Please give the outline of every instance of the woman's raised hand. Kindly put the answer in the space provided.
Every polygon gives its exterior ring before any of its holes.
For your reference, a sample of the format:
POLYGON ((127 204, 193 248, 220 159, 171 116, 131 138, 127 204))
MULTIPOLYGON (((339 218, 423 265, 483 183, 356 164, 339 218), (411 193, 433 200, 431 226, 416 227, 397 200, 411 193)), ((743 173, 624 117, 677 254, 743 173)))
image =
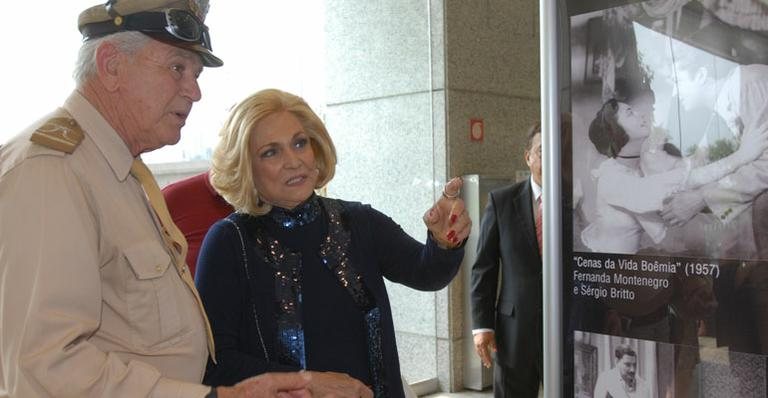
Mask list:
POLYGON ((471 228, 471 221, 465 210, 465 205, 463 200, 459 196, 463 182, 460 177, 455 177, 448 182, 444 187, 442 195, 438 200, 424 215, 423 220, 433 238, 441 248, 447 249, 457 247, 466 239, 470 232, 471 228))

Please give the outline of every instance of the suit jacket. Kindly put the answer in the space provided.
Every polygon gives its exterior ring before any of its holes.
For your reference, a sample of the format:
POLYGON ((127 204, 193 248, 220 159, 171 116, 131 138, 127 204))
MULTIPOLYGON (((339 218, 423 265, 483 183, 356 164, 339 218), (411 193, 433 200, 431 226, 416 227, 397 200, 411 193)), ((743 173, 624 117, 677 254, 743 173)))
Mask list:
POLYGON ((491 328, 495 330, 497 349, 497 361, 507 367, 530 366, 532 360, 541 370, 542 342, 542 261, 536 237, 534 216, 532 206, 532 192, 530 179, 491 192, 481 223, 477 257, 471 272, 471 295, 473 328, 491 328))

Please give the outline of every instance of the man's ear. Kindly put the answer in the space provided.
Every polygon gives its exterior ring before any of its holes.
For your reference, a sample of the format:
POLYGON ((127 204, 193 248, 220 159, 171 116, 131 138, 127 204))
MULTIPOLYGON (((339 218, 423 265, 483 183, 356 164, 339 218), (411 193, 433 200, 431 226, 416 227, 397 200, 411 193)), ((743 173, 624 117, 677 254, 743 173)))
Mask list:
POLYGON ((111 92, 116 90, 118 86, 119 64, 121 61, 120 52, 114 44, 109 42, 103 42, 96 50, 95 56, 96 68, 96 72, 99 80, 106 89, 111 92))
POLYGON ((525 150, 524 153, 524 160, 526 164, 530 169, 532 162, 530 158, 531 153, 531 150, 525 150))

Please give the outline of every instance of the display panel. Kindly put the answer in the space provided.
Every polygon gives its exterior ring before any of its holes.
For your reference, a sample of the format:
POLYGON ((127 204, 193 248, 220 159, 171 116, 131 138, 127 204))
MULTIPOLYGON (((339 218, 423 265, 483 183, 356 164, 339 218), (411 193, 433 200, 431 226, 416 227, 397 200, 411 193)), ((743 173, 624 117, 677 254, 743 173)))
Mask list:
POLYGON ((661 0, 638 2, 576 1, 568 1, 568 42, 563 45, 568 76, 560 77, 569 95, 563 110, 570 112, 573 130, 563 141, 563 192, 569 195, 564 212, 564 250, 565 396, 588 397, 622 396, 663 397, 766 396, 766 355, 768 351, 768 193, 768 142, 768 6, 758 0, 722 1, 661 0))

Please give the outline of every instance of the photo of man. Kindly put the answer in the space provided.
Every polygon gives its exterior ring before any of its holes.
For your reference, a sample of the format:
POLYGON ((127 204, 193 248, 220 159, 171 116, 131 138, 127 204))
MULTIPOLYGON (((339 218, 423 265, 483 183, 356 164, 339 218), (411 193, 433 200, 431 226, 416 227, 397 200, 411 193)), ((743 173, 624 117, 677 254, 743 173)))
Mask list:
POLYGON ((646 383, 643 379, 636 374, 638 365, 637 354, 629 345, 623 344, 618 346, 614 350, 615 359, 617 361, 614 367, 601 373, 598 377, 593 396, 596 398, 606 398, 610 397, 651 398, 650 392, 646 383))
POLYGON ((574 336, 576 344, 574 366, 579 377, 575 377, 574 396, 580 398, 654 398, 674 396, 674 384, 671 379, 675 372, 671 354, 674 350, 673 345, 640 339, 627 338, 603 334, 575 331, 574 336))

